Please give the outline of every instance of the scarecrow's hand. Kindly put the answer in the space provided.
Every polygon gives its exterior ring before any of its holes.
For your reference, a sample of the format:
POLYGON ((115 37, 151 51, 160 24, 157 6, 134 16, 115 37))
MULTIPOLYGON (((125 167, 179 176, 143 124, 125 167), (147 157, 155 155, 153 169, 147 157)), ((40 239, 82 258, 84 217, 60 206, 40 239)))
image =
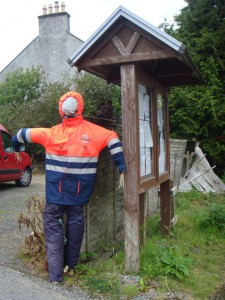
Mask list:
POLYGON ((22 162, 23 159, 22 158, 20 152, 15 152, 15 156, 18 164, 19 163, 22 162))

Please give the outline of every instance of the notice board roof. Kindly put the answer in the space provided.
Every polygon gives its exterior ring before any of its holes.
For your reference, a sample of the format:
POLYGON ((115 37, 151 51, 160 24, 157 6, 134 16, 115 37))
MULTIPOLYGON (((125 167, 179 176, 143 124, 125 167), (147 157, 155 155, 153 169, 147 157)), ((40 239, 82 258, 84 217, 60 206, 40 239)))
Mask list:
POLYGON ((171 36, 139 17, 120 5, 114 12, 68 59, 68 63, 72 66, 76 66, 80 70, 84 70, 89 72, 116 84, 120 84, 120 64, 133 63, 139 66, 150 76, 166 86, 176 86, 198 84, 203 83, 203 79, 198 69, 190 57, 187 51, 186 46, 171 36))

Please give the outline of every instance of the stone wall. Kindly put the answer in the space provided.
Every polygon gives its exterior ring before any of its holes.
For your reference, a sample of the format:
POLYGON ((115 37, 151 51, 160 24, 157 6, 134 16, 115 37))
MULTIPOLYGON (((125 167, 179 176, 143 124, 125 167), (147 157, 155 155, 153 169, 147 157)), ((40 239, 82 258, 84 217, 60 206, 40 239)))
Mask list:
MULTIPOLYGON (((85 234, 82 246, 82 252, 92 252, 98 250, 101 246, 111 242, 116 239, 123 238, 124 236, 124 210, 123 189, 116 189, 119 185, 119 173, 110 156, 108 149, 104 149, 100 154, 98 165, 96 182, 94 191, 89 203, 85 209, 85 234)), ((176 140, 170 139, 171 151, 171 163, 172 169, 171 180, 178 183, 180 176, 178 173, 178 165, 180 173, 182 170, 182 161, 185 149, 186 140, 176 140)), ((147 191, 146 195, 147 199, 146 216, 150 217, 160 210, 159 186, 157 186, 147 191)), ((122 130, 114 121, 94 118, 88 118, 88 120, 99 125, 111 130, 116 131, 122 140, 121 136, 122 130)))
MULTIPOLYGON (((116 189, 119 185, 119 173, 113 162, 112 158, 110 156, 108 149, 104 149, 100 154, 97 171, 97 174, 95 188, 89 203, 85 209, 85 235, 83 240, 82 249, 83 252, 90 252, 95 251, 105 244, 117 239, 123 238, 124 232, 124 210, 123 189, 116 189)), ((159 208, 158 187, 155 187, 147 192, 147 216, 152 216, 159 208)), ((121 139, 122 130, 121 126, 118 126, 115 121, 93 118, 88 118, 88 120, 99 125, 111 130, 116 131, 121 139)))
MULTIPOLYGON (((123 189, 116 189, 119 185, 119 178, 120 176, 118 170, 113 161, 109 153, 108 149, 104 149, 100 154, 98 164, 95 188, 89 203, 85 209, 85 234, 82 246, 82 251, 90 252, 100 248, 103 245, 108 242, 112 241, 122 235, 124 227, 123 223, 124 219, 123 214, 123 189)), ((89 118, 90 121, 113 131, 118 131, 116 124, 116 122, 109 120, 104 120, 92 118, 89 118)))

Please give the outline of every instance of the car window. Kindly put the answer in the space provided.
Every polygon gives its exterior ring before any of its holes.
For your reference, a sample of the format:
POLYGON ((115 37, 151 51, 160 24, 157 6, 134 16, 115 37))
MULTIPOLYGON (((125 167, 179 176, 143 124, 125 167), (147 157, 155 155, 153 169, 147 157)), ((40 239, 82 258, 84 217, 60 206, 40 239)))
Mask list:
POLYGON ((2 134, 2 138, 3 148, 5 152, 14 152, 15 150, 13 144, 11 140, 11 136, 7 133, 3 131, 0 133, 2 134))

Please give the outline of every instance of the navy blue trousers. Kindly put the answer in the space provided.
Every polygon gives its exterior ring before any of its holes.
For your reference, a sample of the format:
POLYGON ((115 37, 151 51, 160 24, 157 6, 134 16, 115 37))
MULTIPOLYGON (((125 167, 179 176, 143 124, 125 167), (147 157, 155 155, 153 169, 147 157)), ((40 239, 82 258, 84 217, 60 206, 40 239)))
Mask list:
POLYGON ((60 205, 51 203, 46 203, 44 214, 44 230, 45 236, 48 265, 49 277, 50 281, 62 281, 63 275, 63 269, 66 264, 71 268, 74 268, 77 264, 80 252, 84 231, 83 206, 71 206, 60 205), (63 217, 65 213, 67 215, 66 228, 64 237, 64 230, 63 217))

